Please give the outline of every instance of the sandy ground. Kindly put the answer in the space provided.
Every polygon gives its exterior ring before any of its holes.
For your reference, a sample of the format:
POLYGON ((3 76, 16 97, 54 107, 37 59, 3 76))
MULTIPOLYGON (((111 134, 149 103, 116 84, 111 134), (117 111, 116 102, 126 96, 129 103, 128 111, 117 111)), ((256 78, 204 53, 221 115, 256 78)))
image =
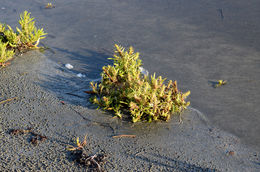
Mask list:
POLYGON ((83 171, 83 168, 72 162, 71 156, 65 149, 68 144, 73 144, 76 137, 83 138, 87 132, 90 154, 104 150, 109 156, 104 168, 109 171, 211 171, 259 171, 260 129, 260 96, 260 60, 260 46, 259 0, 252 0, 248 3, 242 0, 221 1, 191 0, 178 1, 128 0, 124 1, 116 0, 78 0, 72 1, 62 0, 53 2, 56 8, 47 10, 43 7, 50 1, 30 0, 24 0, 22 4, 17 0, 2 0, 0 12, 0 21, 15 27, 19 14, 25 10, 30 11, 37 20, 38 26, 43 27, 49 34, 46 40, 41 41, 51 49, 43 54, 36 52, 30 52, 14 60, 11 66, 0 71, 0 101, 13 97, 19 98, 4 104, 0 105, 1 128, 1 171, 11 171, 16 169, 50 171, 60 171, 65 169, 69 171, 83 171), (169 123, 144 124, 140 123, 134 125, 126 121, 112 119, 111 115, 96 110, 88 101, 88 97, 82 91, 88 88, 88 81, 99 78, 102 66, 112 62, 106 59, 113 54, 111 52, 114 42, 126 46, 133 45, 140 53, 145 67, 151 73, 155 72, 170 79, 178 81, 181 91, 191 90, 191 108, 183 114, 183 124, 178 124, 178 119, 174 119, 169 123), (47 141, 35 147, 30 143, 31 135, 13 136, 8 133, 10 129, 25 129, 30 126, 37 132, 48 137, 47 141), (225 78, 229 84, 216 89, 212 87, 212 81, 225 78), (111 136, 119 134, 137 134, 136 138, 113 139, 111 136), (69 62, 74 66, 74 70, 66 70, 63 65, 69 62), (85 74, 85 78, 75 77, 78 72, 85 74), (229 155, 229 151, 234 151, 234 155, 229 155), (64 106, 60 101, 66 101, 64 106))
POLYGON ((62 65, 52 61, 37 51, 32 51, 15 60, 10 67, 0 70, 1 80, 1 99, 17 97, 17 99, 1 105, 1 142, 0 149, 1 171, 69 171, 84 171, 85 168, 72 161, 72 155, 65 149, 69 145, 75 145, 75 138, 80 137, 82 141, 87 133, 87 148, 90 154, 95 154, 103 151, 108 155, 107 162, 103 167, 106 171, 231 171, 259 171, 259 152, 245 147, 237 137, 222 131, 211 125, 203 114, 190 107, 182 116, 183 121, 181 125, 177 116, 168 123, 163 122, 153 123, 141 123, 133 124, 126 120, 113 119, 111 115, 97 110, 87 102, 88 97, 83 93, 84 89, 88 89, 88 81, 77 77, 73 72, 69 71, 62 65), (28 134, 15 136, 10 134, 11 129, 26 129, 31 127, 35 133, 47 136, 47 140, 35 146, 30 143, 32 136, 28 134), (112 138, 112 136, 122 134, 134 134, 137 138, 112 138), (43 85, 52 77, 58 79, 55 85, 43 85), (61 101, 65 102, 64 106, 61 101))

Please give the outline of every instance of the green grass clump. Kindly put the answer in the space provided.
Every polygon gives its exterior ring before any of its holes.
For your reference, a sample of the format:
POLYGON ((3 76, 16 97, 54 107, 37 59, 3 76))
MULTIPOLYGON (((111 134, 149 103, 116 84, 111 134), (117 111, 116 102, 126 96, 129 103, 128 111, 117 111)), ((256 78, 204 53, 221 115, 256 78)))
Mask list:
POLYGON ((12 58, 14 54, 15 54, 13 50, 7 50, 7 48, 6 48, 8 44, 9 43, 0 43, 0 67, 2 63, 4 63, 12 58))
POLYGON ((24 13, 20 15, 20 18, 19 23, 21 27, 21 31, 19 28, 16 28, 18 32, 20 37, 20 41, 22 45, 24 45, 28 48, 37 48, 38 43, 39 45, 39 40, 45 38, 46 33, 44 33, 43 28, 39 29, 36 28, 34 18, 29 15, 31 14, 26 11, 24 11, 24 13))
POLYGON ((102 78, 100 85, 91 81, 92 93, 97 94, 91 98, 91 102, 106 110, 114 111, 118 117, 122 117, 122 112, 130 115, 133 122, 144 120, 150 121, 155 120, 169 120, 171 114, 180 112, 188 107, 190 103, 185 101, 186 97, 190 94, 190 91, 183 93, 178 90, 176 81, 171 80, 166 84, 164 84, 165 79, 160 76, 156 78, 155 74, 150 77, 142 74, 140 68, 142 64, 141 60, 139 58, 139 53, 135 53, 131 46, 128 51, 125 51, 123 47, 115 45, 116 50, 113 58, 111 58, 114 62, 113 66, 109 65, 103 67, 102 78))
POLYGON ((35 22, 33 17, 29 16, 32 14, 27 11, 24 11, 21 15, 20 13, 20 18, 19 23, 21 28, 16 27, 16 31, 15 31, 8 25, 0 23, 0 66, 4 64, 4 63, 12 58, 15 53, 23 52, 32 49, 38 48, 38 46, 40 39, 44 39, 46 34, 48 34, 43 31, 43 28, 39 29, 35 26, 35 22))

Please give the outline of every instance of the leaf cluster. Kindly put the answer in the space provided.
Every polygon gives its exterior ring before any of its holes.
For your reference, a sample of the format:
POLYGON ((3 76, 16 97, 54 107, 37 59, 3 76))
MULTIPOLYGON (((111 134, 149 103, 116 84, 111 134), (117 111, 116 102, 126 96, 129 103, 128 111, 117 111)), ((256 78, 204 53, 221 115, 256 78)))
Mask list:
POLYGON ((9 43, 1 43, 0 41, 0 66, 6 62, 6 61, 10 60, 13 56, 15 54, 13 50, 7 50, 7 48, 6 48, 8 44, 9 43))
POLYGON ((123 47, 115 44, 115 53, 112 59, 114 62, 113 66, 109 65, 103 67, 102 78, 100 85, 91 81, 92 92, 96 95, 91 98, 92 102, 105 110, 110 110, 115 112, 118 117, 122 117, 122 110, 130 115, 133 122, 144 120, 152 121, 153 120, 169 120, 172 113, 180 112, 185 109, 191 103, 185 101, 186 97, 191 93, 189 92, 183 93, 178 90, 176 81, 171 80, 166 84, 164 84, 165 78, 164 79, 160 76, 156 78, 155 74, 150 77, 142 74, 140 68, 142 64, 141 60, 139 58, 139 53, 134 53, 133 47, 130 47, 127 52, 123 47))
POLYGON ((81 142, 79 141, 79 137, 77 137, 76 142, 76 146, 69 145, 67 148, 67 150, 72 151, 79 150, 83 149, 86 144, 87 144, 87 135, 86 135, 83 142, 81 142))
POLYGON ((24 11, 21 15, 20 13, 20 18, 19 23, 21 28, 16 27, 16 31, 15 31, 8 25, 0 23, 0 65, 7 61, 11 59, 15 53, 20 52, 22 52, 30 49, 39 48, 36 46, 38 46, 40 39, 44 39, 46 34, 48 34, 43 31, 43 28, 39 29, 35 26, 35 22, 34 18, 30 16, 32 14, 27 11, 24 11))

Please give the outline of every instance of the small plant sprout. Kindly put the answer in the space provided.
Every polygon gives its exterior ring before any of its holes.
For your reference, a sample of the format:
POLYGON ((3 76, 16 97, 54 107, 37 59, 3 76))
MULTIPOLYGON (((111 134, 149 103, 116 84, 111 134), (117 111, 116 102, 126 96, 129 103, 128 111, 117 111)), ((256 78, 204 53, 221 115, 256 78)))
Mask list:
POLYGON ((218 80, 217 84, 215 86, 216 88, 221 86, 227 84, 227 81, 225 80, 218 80))
POLYGON ((101 165, 104 161, 106 157, 106 155, 104 154, 100 154, 88 155, 84 147, 87 144, 86 139, 87 136, 85 136, 84 140, 81 144, 79 141, 79 139, 77 136, 76 145, 76 146, 69 145, 67 148, 67 150, 72 151, 72 155, 76 156, 75 157, 75 160, 80 164, 85 166, 93 170, 100 171, 102 171, 101 165))
POLYGON ((55 7, 52 3, 48 3, 45 7, 47 9, 55 8, 55 7))
POLYGON ((103 71, 101 74, 101 83, 98 84, 93 82, 90 83, 92 90, 86 93, 96 94, 90 98, 91 102, 97 105, 105 110, 114 111, 116 116, 121 118, 123 114, 129 114, 133 122, 144 120, 150 121, 155 120, 169 120, 172 113, 178 113, 185 109, 189 106, 190 102, 186 102, 185 99, 190 95, 190 91, 183 93, 177 89, 177 81, 169 80, 167 84, 164 84, 166 78, 158 77, 154 74, 152 76, 148 76, 148 72, 143 73, 142 62, 139 58, 139 53, 134 53, 133 47, 130 47, 127 51, 122 47, 118 45, 115 45, 115 53, 113 58, 108 58, 114 61, 113 66, 109 65, 103 67, 103 71))
POLYGON ((87 140, 87 135, 86 135, 83 142, 79 142, 79 137, 77 137, 76 142, 76 146, 69 145, 67 148, 67 150, 72 151, 78 150, 82 150, 87 143, 86 138, 87 140))

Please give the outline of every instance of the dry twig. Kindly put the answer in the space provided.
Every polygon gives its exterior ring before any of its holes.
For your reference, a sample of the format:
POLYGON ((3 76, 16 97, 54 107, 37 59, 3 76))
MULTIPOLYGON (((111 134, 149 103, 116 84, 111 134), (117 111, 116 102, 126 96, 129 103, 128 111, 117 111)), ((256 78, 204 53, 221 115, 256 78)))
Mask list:
POLYGON ((111 137, 115 138, 119 138, 126 137, 135 138, 137 136, 135 135, 118 135, 114 136, 111 137))
POLYGON ((10 101, 15 100, 19 97, 13 97, 15 98, 11 98, 1 101, 0 104, 3 104, 10 101))
POLYGON ((28 130, 16 129, 12 129, 10 132, 10 134, 15 135, 28 133, 32 131, 32 129, 30 128, 26 129, 28 130))

